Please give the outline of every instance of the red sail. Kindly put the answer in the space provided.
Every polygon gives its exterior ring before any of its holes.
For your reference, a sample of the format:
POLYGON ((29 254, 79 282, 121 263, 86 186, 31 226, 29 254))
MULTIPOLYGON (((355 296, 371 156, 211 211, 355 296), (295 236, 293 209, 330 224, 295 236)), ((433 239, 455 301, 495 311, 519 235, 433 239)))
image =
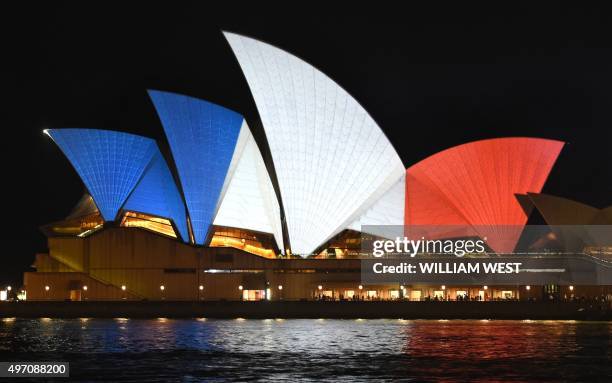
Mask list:
POLYGON ((436 229, 435 237, 466 236, 476 235, 486 239, 488 246, 495 251, 501 253, 513 251, 528 217, 516 199, 515 194, 536 193, 540 192, 564 144, 555 140, 517 137, 490 139, 473 142, 457 146, 432 155, 407 169, 405 223, 407 229, 423 226, 451 226, 446 231, 442 228, 436 229))

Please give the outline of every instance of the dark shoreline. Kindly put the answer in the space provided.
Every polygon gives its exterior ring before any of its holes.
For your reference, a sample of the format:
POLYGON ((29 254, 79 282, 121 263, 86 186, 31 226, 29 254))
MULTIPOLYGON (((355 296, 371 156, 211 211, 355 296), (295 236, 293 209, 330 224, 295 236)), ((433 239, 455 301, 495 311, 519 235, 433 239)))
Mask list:
POLYGON ((134 318, 194 318, 198 317, 213 318, 324 318, 364 319, 385 318, 418 319, 487 319, 594 320, 612 320, 612 310, 603 308, 591 302, 532 302, 510 301, 475 302, 449 302, 335 301, 280 301, 268 302, 210 301, 202 302, 180 301, 92 301, 70 302, 30 301, 28 302, 1 302, 0 307, 0 317, 39 318, 43 317, 56 318, 115 318, 119 317, 134 318))

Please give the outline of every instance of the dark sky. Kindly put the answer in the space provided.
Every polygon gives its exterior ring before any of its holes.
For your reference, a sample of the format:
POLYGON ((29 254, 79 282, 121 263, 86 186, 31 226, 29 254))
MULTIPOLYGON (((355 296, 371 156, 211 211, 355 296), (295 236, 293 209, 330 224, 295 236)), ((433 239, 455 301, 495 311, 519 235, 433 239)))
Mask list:
POLYGON ((22 271, 32 263, 35 252, 47 250, 39 225, 63 218, 82 194, 83 186, 66 159, 42 132, 44 128, 81 127, 119 130, 148 136, 163 141, 163 131, 145 91, 148 87, 197 96, 243 113, 251 126, 260 126, 254 103, 239 67, 220 30, 230 30, 263 40, 301 57, 337 81, 365 107, 389 137, 407 166, 444 148, 478 139, 507 136, 530 136, 559 139, 568 142, 543 191, 602 207, 612 204, 611 150, 612 104, 612 23, 606 9, 556 8, 533 9, 527 5, 512 4, 512 8, 449 8, 437 1, 429 8, 399 9, 364 9, 356 15, 345 14, 346 9, 330 10, 317 3, 290 3, 290 8, 263 8, 227 3, 226 9, 210 9, 208 2, 156 5, 152 2, 112 8, 56 3, 44 5, 31 4, 2 12, 3 143, 5 224, 0 282, 12 278, 17 284, 22 271))

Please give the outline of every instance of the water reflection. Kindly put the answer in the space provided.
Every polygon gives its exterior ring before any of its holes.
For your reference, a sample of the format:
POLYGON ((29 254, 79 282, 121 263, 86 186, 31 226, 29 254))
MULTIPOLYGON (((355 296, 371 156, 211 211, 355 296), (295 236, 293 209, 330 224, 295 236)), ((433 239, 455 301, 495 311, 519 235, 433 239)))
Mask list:
POLYGON ((247 320, 239 318, 232 320, 197 319, 183 320, 162 318, 145 320, 119 318, 112 320, 82 318, 73 320, 52 319, 40 320, 15 319, 0 322, 0 360, 67 360, 71 362, 71 375, 76 378, 93 376, 106 380, 145 378, 150 381, 167 381, 181 377, 185 380, 204 380, 215 378, 226 380, 257 378, 261 379, 316 380, 340 378, 358 380, 373 378, 385 380, 406 379, 433 381, 475 381, 510 380, 514 381, 603 380, 612 374, 612 322, 542 321, 479 321, 459 320, 437 321, 401 320, 247 320))

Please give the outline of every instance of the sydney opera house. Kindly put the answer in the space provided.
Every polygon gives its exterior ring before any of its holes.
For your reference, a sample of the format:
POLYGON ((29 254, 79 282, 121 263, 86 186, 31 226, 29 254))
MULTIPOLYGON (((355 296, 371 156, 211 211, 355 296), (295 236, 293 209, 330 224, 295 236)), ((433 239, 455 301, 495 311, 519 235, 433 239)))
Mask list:
MULTIPOLYGON (((304 61, 274 46, 238 34, 224 33, 250 87, 266 136, 257 142, 242 114, 200 99, 158 90, 148 91, 164 131, 169 152, 163 152, 154 139, 122 132, 93 129, 58 128, 45 131, 79 175, 87 191, 66 218, 41 227, 48 240, 48 253, 35 255, 35 271, 25 273, 24 282, 28 300, 193 300, 422 299, 439 296, 452 299, 461 294, 489 299, 537 297, 550 293, 572 295, 582 288, 608 292, 610 287, 557 285, 527 286, 466 285, 363 283, 361 277, 362 237, 380 235, 376 228, 389 226, 412 227, 428 226, 473 228, 468 235, 487 239, 488 256, 511 255, 517 248, 530 215, 538 213, 551 225, 612 225, 611 208, 601 210, 540 193, 565 143, 556 140, 520 137, 485 139, 445 149, 415 164, 404 164, 390 141, 367 111, 337 83, 304 61)), ((610 249, 599 249, 603 263, 610 249)), ((575 252, 582 253, 586 248, 577 241, 575 252)))

